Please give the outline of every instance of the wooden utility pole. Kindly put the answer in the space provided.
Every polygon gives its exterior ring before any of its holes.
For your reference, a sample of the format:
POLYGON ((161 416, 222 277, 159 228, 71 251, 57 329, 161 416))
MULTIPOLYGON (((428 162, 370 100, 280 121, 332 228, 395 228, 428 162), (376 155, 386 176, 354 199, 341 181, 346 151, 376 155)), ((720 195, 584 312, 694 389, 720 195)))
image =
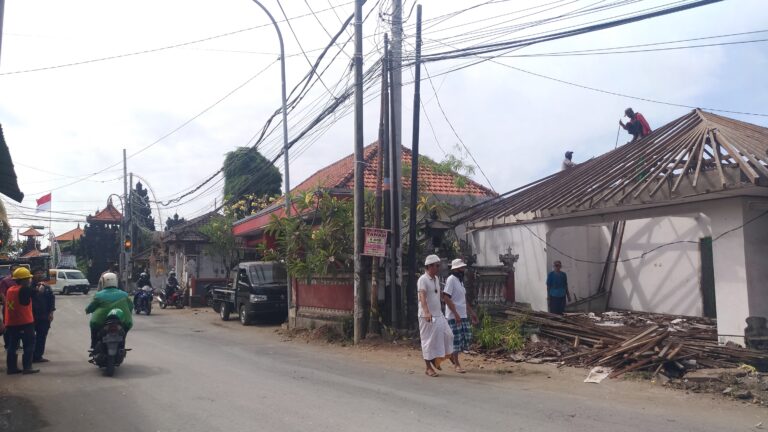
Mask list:
POLYGON ((411 183, 409 218, 409 249, 406 263, 408 270, 406 289, 406 299, 407 309, 405 322, 408 327, 416 321, 416 282, 417 260, 416 254, 417 246, 417 232, 418 228, 417 217, 418 184, 419 154, 420 93, 420 79, 421 53, 422 39, 421 35, 422 27, 422 7, 419 3, 417 10, 415 68, 414 94, 413 105, 412 148, 411 183))
POLYGON ((365 218, 364 175, 363 99, 362 19, 362 6, 363 0, 355 0, 355 41, 354 64, 355 90, 355 125, 354 138, 355 142, 354 151, 355 160, 354 175, 354 301, 353 343, 358 344, 363 332, 362 326, 363 316, 363 285, 364 272, 362 258, 364 239, 364 232, 363 227, 365 218))

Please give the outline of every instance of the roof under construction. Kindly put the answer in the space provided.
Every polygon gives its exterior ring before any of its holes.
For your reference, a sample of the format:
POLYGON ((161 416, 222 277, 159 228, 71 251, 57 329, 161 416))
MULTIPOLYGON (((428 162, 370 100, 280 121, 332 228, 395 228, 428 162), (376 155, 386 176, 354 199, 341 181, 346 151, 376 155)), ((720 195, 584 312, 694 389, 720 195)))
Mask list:
POLYGON ((477 226, 502 225, 549 219, 605 213, 630 208, 650 207, 672 203, 720 198, 730 195, 768 195, 768 128, 735 120, 696 109, 682 117, 669 123, 643 138, 630 143, 564 171, 559 172, 512 191, 457 216, 477 226))

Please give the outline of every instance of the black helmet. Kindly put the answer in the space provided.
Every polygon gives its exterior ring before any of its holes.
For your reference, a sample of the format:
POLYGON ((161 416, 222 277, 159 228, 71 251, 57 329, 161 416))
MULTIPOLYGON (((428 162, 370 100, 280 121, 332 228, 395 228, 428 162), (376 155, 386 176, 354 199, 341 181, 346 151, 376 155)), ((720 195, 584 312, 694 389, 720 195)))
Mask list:
POLYGON ((573 152, 571 151, 566 151, 565 153, 565 157, 568 158, 571 156, 572 156, 573 152))

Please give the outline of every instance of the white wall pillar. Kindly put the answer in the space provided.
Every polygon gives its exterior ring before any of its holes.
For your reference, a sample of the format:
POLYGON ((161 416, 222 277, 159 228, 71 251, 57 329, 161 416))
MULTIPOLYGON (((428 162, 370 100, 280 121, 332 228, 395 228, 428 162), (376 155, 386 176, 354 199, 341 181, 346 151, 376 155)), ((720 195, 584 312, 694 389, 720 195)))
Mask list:
POLYGON ((744 221, 744 214, 740 197, 730 200, 718 201, 716 205, 712 205, 704 211, 710 219, 712 229, 716 302, 719 342, 724 343, 730 341, 743 345, 744 341, 743 335, 746 325, 745 320, 749 313, 749 295, 747 286, 744 230, 740 229, 729 231, 742 225, 744 221))
MULTIPOLYGON (((746 265, 746 273, 749 307, 749 316, 757 316, 768 317, 768 261, 768 221, 768 200, 744 198, 743 203, 744 221, 745 225, 743 229, 746 265)), ((746 327, 746 323, 742 323, 742 327, 746 327)))

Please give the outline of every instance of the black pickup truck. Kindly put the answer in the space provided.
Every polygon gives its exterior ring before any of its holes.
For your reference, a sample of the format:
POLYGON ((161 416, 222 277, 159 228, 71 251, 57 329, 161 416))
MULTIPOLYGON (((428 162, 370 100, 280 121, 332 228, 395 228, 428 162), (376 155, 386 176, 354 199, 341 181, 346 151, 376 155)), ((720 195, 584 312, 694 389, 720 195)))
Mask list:
POLYGON ((287 317, 287 278, 285 269, 281 264, 274 262, 243 262, 231 271, 229 281, 226 286, 212 286, 210 290, 213 309, 219 314, 222 320, 227 321, 232 312, 238 313, 242 325, 248 325, 255 319, 260 319, 283 322, 287 317))

